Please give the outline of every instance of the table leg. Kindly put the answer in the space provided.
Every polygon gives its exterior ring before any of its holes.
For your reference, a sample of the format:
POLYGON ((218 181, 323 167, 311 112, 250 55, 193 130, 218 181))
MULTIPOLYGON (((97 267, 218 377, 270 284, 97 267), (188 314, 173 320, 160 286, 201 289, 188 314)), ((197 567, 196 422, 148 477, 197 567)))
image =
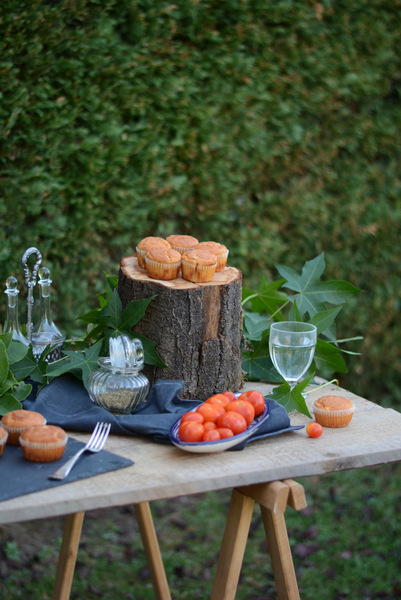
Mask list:
POLYGON ((141 536, 144 549, 150 571, 151 578, 154 590, 156 600, 171 600, 169 587, 166 576, 152 517, 150 509, 149 503, 146 502, 138 504, 134 504, 134 508, 139 529, 141 536))
POLYGON ((250 497, 245 495, 234 489, 232 495, 224 534, 213 588, 210 600, 234 600, 236 592, 251 521, 254 505, 254 500, 250 497))
POLYGON ((80 512, 66 516, 62 543, 60 551, 52 600, 69 600, 73 578, 75 567, 77 554, 81 535, 82 525, 85 512, 80 512))
POLYGON ((211 600, 234 600, 237 587, 254 506, 254 502, 260 503, 263 521, 277 589, 279 600, 296 600, 300 599, 284 515, 287 505, 299 510, 306 506, 305 494, 302 486, 293 480, 285 480, 234 489, 233 492, 211 597, 211 600))

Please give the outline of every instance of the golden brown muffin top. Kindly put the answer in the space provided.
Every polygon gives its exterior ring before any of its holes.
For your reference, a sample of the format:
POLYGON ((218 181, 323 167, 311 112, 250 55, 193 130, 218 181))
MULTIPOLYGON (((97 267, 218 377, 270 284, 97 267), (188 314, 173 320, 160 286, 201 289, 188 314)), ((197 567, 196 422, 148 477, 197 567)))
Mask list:
POLYGON ((341 396, 330 395, 319 398, 314 404, 318 409, 328 411, 332 411, 347 410, 353 407, 353 403, 348 399, 341 396))
POLYGON ((200 242, 197 247, 197 249, 204 249, 208 250, 217 256, 224 254, 228 251, 227 247, 223 244, 212 241, 207 241, 203 242, 200 242))
POLYGON ((39 426, 35 426, 24 429, 19 437, 26 442, 37 443, 58 443, 66 439, 67 435, 65 431, 60 427, 51 425, 43 425, 39 426))
POLYGON ((23 409, 19 409, 8 413, 2 417, 2 423, 7 427, 11 427, 20 428, 27 427, 35 425, 42 425, 46 423, 46 419, 39 413, 34 411, 30 411, 23 409))
POLYGON ((146 259, 161 263, 168 264, 173 264, 175 265, 181 262, 181 253, 173 249, 169 246, 168 248, 155 247, 150 249, 146 253, 146 259))
POLYGON ((144 238, 138 243, 137 248, 141 250, 146 251, 154 247, 162 247, 166 248, 166 249, 170 247, 168 241, 160 237, 154 237, 151 236, 144 238))
POLYGON ((172 246, 176 246, 184 248, 192 248, 198 244, 198 240, 195 237, 187 235, 171 235, 166 238, 168 242, 172 246))
POLYGON ((216 255, 208 250, 204 249, 198 249, 197 247, 194 249, 186 252, 182 257, 182 261, 189 264, 193 265, 208 266, 212 267, 216 265, 216 255))

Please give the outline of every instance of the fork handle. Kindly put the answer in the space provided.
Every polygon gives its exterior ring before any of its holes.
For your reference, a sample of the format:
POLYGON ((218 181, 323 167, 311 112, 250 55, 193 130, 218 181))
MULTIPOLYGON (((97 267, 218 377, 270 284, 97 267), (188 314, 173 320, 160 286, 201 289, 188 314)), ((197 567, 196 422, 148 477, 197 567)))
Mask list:
POLYGON ((85 451, 87 447, 83 447, 53 474, 48 478, 51 479, 62 480, 67 477, 79 458, 85 451))

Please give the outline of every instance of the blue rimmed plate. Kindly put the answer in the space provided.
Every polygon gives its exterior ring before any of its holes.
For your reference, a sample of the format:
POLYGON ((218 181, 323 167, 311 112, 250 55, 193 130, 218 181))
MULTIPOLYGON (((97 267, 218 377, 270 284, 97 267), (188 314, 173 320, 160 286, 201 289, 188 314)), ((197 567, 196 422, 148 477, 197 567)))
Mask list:
MULTIPOLYGON (((234 447, 248 438, 255 433, 270 416, 270 408, 268 403, 265 399, 265 406, 264 410, 259 416, 255 418, 245 431, 232 437, 220 440, 208 442, 184 442, 179 439, 178 434, 181 418, 173 425, 170 431, 170 440, 175 446, 185 451, 195 453, 211 453, 222 452, 234 447)), ((197 407, 195 407, 189 412, 194 412, 197 407)))

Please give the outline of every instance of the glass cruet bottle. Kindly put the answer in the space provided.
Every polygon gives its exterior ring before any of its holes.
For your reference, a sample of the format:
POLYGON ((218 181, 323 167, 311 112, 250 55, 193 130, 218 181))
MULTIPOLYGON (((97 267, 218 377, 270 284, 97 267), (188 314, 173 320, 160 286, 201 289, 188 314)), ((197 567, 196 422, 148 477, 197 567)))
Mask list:
POLYGON ((39 268, 39 279, 38 283, 40 287, 40 310, 39 319, 33 330, 32 337, 33 354, 37 360, 48 345, 53 346, 46 359, 49 363, 60 358, 63 345, 65 338, 53 321, 51 311, 50 299, 51 295, 50 286, 52 282, 50 278, 50 270, 45 267, 39 268))
POLYGON ((25 345, 29 345, 28 339, 23 335, 20 329, 18 317, 18 297, 19 291, 17 287, 17 279, 11 275, 7 280, 5 293, 7 296, 7 311, 6 320, 4 326, 4 333, 12 332, 12 339, 19 341, 25 345))
POLYGON ((126 335, 122 335, 115 338, 109 338, 109 357, 103 357, 98 360, 99 369, 91 372, 88 378, 88 392, 92 402, 113 414, 131 414, 145 401, 149 390, 149 380, 140 372, 144 365, 144 353, 142 344, 139 339, 131 339, 126 335))

